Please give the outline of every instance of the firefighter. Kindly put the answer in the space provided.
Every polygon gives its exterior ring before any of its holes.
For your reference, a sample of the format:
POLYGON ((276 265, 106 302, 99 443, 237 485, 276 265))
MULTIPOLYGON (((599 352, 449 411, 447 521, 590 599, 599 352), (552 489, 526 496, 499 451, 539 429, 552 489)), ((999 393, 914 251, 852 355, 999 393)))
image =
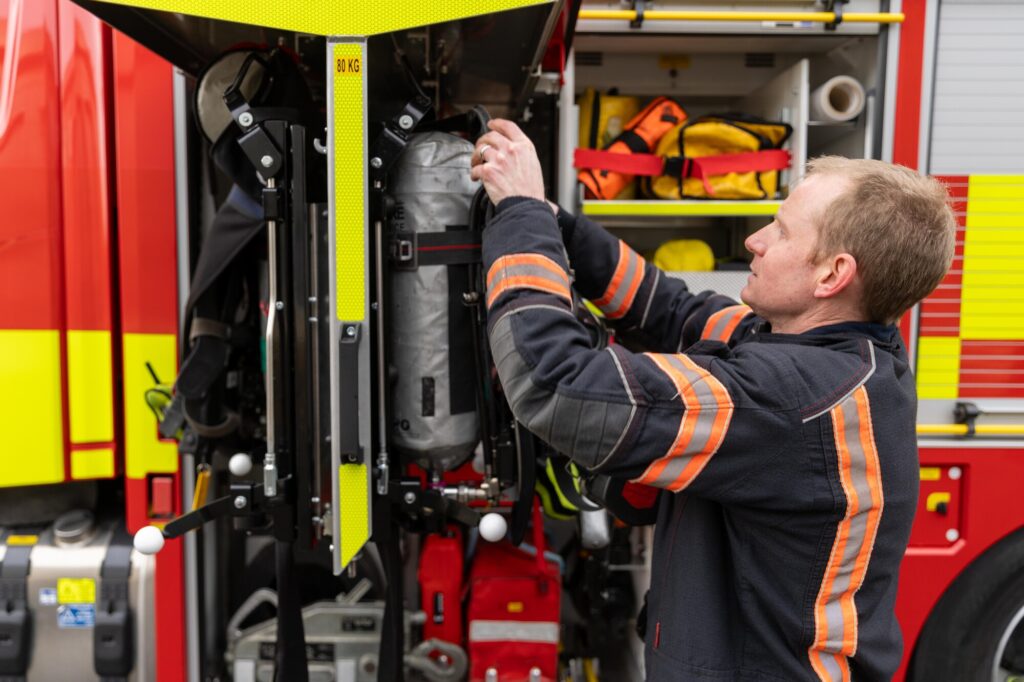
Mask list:
POLYGON ((477 143, 471 174, 482 183, 497 208, 482 237, 487 280, 488 333, 502 386, 518 420, 588 470, 661 488, 646 622, 645 657, 648 680, 889 680, 900 663, 902 644, 894 608, 900 562, 906 548, 918 494, 915 384, 904 343, 893 322, 935 288, 951 264, 956 225, 942 184, 907 169, 877 161, 825 157, 812 162, 771 223, 748 237, 744 245, 753 255, 742 304, 709 292, 692 293, 591 221, 567 214, 545 200, 541 168, 530 140, 510 121, 496 120, 477 143), (596 351, 571 310, 571 287, 600 307, 621 338, 649 352, 633 353, 618 345, 596 351))

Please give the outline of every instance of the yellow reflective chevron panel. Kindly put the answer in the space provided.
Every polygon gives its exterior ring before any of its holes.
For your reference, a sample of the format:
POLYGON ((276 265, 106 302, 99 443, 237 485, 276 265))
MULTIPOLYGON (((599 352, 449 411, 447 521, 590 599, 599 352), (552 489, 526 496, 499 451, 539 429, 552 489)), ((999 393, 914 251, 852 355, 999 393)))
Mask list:
POLYGON ((333 88, 335 236, 337 320, 354 322, 363 321, 366 313, 366 280, 365 147, 365 42, 334 44, 332 54, 333 88))
POLYGON ((1024 340, 1024 298, 1021 294, 1024 283, 1024 176, 1002 175, 971 175, 969 179, 963 268, 961 338, 968 340, 1024 340))
POLYGON ((111 335, 109 331, 68 330, 67 335, 67 346, 70 435, 72 443, 108 443, 114 441, 113 392, 111 346, 111 335))
POLYGON ((176 376, 177 362, 176 340, 174 334, 137 334, 125 333, 123 340, 124 407, 125 419, 125 470, 129 478, 144 478, 147 473, 172 473, 177 471, 178 458, 176 443, 158 439, 156 417, 146 404, 145 393, 155 384, 145 364, 150 363, 159 378, 176 376))
POLYGON ((182 13, 195 16, 328 36, 336 35, 365 36, 496 12, 549 3, 553 0, 445 0, 438 2, 419 0, 386 0, 382 2, 339 2, 335 0, 317 0, 262 2, 251 0, 102 0, 110 3, 140 8, 182 13))
POLYGON ((0 458, 0 487, 42 484, 61 482, 65 479, 64 460, 63 393, 61 370, 61 347, 60 332, 56 330, 0 330, 0 433, 4 435, 0 458))
POLYGON ((922 399, 957 399, 959 377, 961 345, 960 339, 956 337, 923 337, 919 339, 917 377, 918 397, 922 399))
POLYGON ((340 560, 342 568, 348 565, 370 537, 369 519, 369 486, 368 469, 365 464, 344 464, 339 466, 338 479, 338 494, 339 498, 337 502, 340 543, 340 560))

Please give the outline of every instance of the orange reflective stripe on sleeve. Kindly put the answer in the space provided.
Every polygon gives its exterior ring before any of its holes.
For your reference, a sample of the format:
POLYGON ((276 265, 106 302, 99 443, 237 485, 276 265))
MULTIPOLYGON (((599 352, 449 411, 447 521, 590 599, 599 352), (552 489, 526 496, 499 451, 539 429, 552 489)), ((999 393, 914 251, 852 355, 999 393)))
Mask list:
POLYGON ((688 487, 720 447, 726 433, 734 411, 734 406, 726 389, 713 375, 682 354, 673 355, 645 354, 666 376, 678 390, 684 408, 677 436, 665 455, 652 462, 644 473, 633 482, 679 491, 688 487))
POLYGON ((496 260, 489 270, 487 277, 487 305, 489 309, 501 294, 507 291, 522 288, 532 289, 556 295, 565 299, 571 304, 570 280, 565 270, 548 257, 538 254, 516 254, 504 256, 496 260))
POLYGON ((620 248, 619 260, 612 277, 603 295, 593 302, 610 319, 619 319, 628 313, 635 299, 646 270, 646 262, 642 257, 620 240, 619 244, 620 248))
POLYGON ((727 342, 744 317, 752 311, 747 305, 734 305, 723 309, 715 313, 708 318, 701 335, 701 339, 707 339, 727 342))
POLYGON ((821 680, 832 682, 850 680, 849 657, 855 655, 857 648, 858 624, 855 596, 865 579, 884 504, 880 467, 870 416, 870 404, 866 389, 862 386, 831 411, 841 486, 847 502, 844 518, 839 523, 828 564, 814 607, 815 637, 809 652, 811 665, 821 680))

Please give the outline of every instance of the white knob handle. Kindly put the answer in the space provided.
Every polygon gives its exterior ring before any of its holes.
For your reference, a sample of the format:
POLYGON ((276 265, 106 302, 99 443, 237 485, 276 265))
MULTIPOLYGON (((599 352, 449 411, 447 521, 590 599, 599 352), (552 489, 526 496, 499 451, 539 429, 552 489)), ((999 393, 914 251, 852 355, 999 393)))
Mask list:
POLYGON ((479 531, 482 538, 490 542, 496 542, 504 538, 507 531, 508 525, 504 517, 500 514, 492 512, 484 515, 479 522, 479 531))
POLYGON ((163 548, 165 541, 163 533, 160 529, 154 526, 146 526, 137 531, 134 537, 133 544, 135 549, 141 553, 147 555, 155 554, 163 548))
POLYGON ((237 477, 241 477, 250 473, 253 467, 253 463, 251 457, 246 453, 235 453, 229 460, 228 467, 231 474, 237 477))

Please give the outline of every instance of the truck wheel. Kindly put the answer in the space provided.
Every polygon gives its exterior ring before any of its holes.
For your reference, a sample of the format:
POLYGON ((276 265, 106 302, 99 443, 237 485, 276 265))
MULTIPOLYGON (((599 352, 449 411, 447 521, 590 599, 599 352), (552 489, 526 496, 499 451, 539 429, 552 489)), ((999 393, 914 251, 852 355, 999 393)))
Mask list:
POLYGON ((941 680, 956 680, 964 682, 1024 682, 1024 531, 1018 531, 998 543, 970 565, 953 583, 929 617, 923 629, 911 663, 908 679, 917 682, 941 680))

